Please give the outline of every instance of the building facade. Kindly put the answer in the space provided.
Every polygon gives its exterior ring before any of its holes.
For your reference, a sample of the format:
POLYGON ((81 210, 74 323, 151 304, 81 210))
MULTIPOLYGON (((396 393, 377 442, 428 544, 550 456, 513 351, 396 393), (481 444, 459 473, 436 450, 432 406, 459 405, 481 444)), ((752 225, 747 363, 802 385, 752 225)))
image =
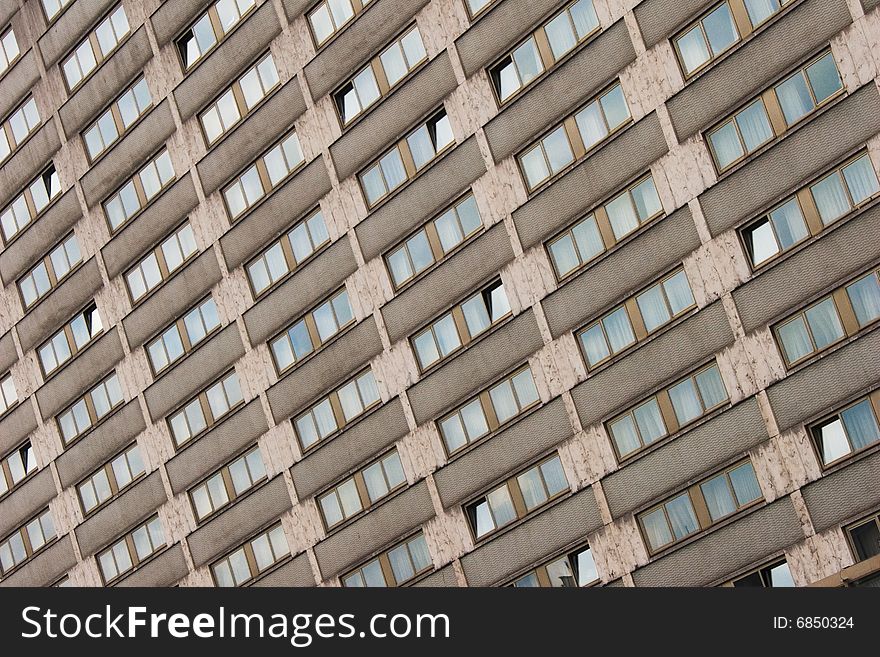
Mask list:
POLYGON ((0 0, 0 585, 522 586, 795 585, 875 584, 880 562, 880 102, 880 2, 871 0, 0 0))

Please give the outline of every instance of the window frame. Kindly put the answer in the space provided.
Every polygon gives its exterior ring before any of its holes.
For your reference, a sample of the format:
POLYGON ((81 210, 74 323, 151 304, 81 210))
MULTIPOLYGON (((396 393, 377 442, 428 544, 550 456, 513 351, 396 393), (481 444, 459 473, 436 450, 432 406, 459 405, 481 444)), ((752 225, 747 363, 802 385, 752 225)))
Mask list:
MULTIPOLYGON (((386 549, 362 562, 358 565, 339 575, 339 583, 342 588, 359 588, 345 585, 345 581, 361 571, 367 566, 378 560, 386 588, 405 588, 413 585, 435 570, 433 560, 424 531, 420 528, 386 549), (414 574, 401 582, 397 582, 390 559, 390 553, 405 546, 414 574), (418 539, 420 536, 425 542, 425 547, 431 560, 429 564, 420 570, 416 570, 409 547, 410 543, 418 539)), ((362 574, 361 579, 366 584, 362 574)))
POLYGON ((0 493, 0 501, 18 489, 39 472, 42 471, 37 461, 36 452, 33 443, 29 438, 19 442, 19 443, 0 457, 0 481, 4 482, 6 487, 4 491, 0 493), (33 467, 28 470, 26 465, 23 465, 24 469, 24 476, 15 482, 9 461, 12 456, 18 454, 20 459, 22 451, 27 452, 29 451, 33 460, 33 467))
POLYGON ((84 257, 77 237, 72 227, 64 236, 50 247, 44 256, 40 258, 38 262, 30 267, 14 282, 24 313, 28 313, 56 290, 69 278, 79 270, 88 260, 84 257), (32 274, 41 264, 44 266, 49 283, 49 288, 42 294, 36 297, 29 305, 26 301, 22 287, 22 282, 32 274), (58 277, 51 256, 59 249, 63 249, 66 256, 66 244, 71 237, 76 242, 77 250, 81 253, 78 261, 70 266, 67 272, 58 277))
MULTIPOLYGON (((144 343, 144 349, 146 353, 152 376, 156 379, 165 374, 187 358, 191 354, 225 328, 213 296, 210 292, 187 309, 175 320, 161 329, 152 337, 144 343), (172 327, 176 328, 183 350, 180 356, 173 360, 169 359, 165 365, 157 369, 150 355, 150 347, 163 341, 163 337, 172 327), (213 303, 217 312, 218 324, 210 329, 203 325, 206 330, 205 334, 197 342, 193 343, 189 335, 185 320, 187 316, 198 311, 202 321, 201 308, 210 302, 213 303)), ((167 350, 163 348, 168 357, 167 350)))
MULTIPOLYGON (((58 62, 65 90, 71 95, 82 87, 97 71, 103 64, 119 51, 122 46, 128 41, 136 30, 132 30, 131 24, 125 11, 124 3, 120 0, 100 16, 90 27, 88 33, 61 57, 58 62), (106 22, 110 22, 118 9, 122 10, 128 29, 115 43, 109 52, 104 54, 101 49, 96 30, 106 22), (75 58, 78 51, 87 41, 90 45, 92 55, 96 62, 94 67, 86 73, 73 85, 69 83, 64 67, 71 59, 75 58)), ((77 58, 77 68, 82 71, 77 58)))
MULTIPOLYGON (((193 19, 185 28, 175 35, 171 41, 174 45, 175 52, 184 77, 188 75, 223 43, 227 39, 261 6, 258 0, 253 0, 251 6, 246 9, 230 27, 227 31, 223 31, 222 24, 217 8, 218 0, 214 0, 193 19), (187 66, 181 53, 181 46, 180 41, 207 15, 216 41, 205 51, 200 53, 197 59, 187 66)), ((237 1, 235 9, 239 9, 237 1)))
POLYGON ((133 310, 143 304, 203 253, 199 248, 191 222, 186 218, 160 239, 156 245, 140 255, 133 265, 124 270, 121 274, 127 296, 133 310), (150 256, 154 257, 161 277, 159 282, 153 287, 148 289, 139 297, 135 298, 129 282, 129 276, 143 265, 150 256), (172 238, 176 238, 179 245, 181 240, 179 236, 187 227, 191 228, 195 250, 188 255, 184 255, 183 259, 176 268, 169 270, 163 248, 172 238))
POLYGON ((186 400, 167 414, 164 419, 164 423, 168 426, 168 430, 174 445, 175 453, 179 453, 200 439, 214 428, 223 422, 250 402, 246 402, 244 393, 241 389, 241 383, 234 367, 227 370, 208 384, 196 394, 186 400), (218 385, 225 388, 224 383, 230 376, 235 376, 241 397, 236 403, 230 404, 225 412, 218 417, 214 417, 208 397, 208 391, 218 385), (186 417, 186 408, 195 402, 199 403, 205 427, 197 432, 193 432, 186 417), (190 437, 178 443, 172 424, 172 419, 181 414, 187 421, 187 428, 190 432, 190 437))
POLYGON ((140 73, 135 77, 134 81, 129 84, 108 104, 99 111, 96 119, 87 124, 80 132, 82 138, 84 150, 89 165, 93 166, 107 154, 144 119, 155 106, 144 74, 140 73), (141 111, 128 127, 126 128, 119 105, 119 101, 130 92, 134 95, 134 90, 142 81, 146 87, 149 101, 145 108, 141 111), (117 132, 115 139, 103 145, 103 149, 94 156, 90 154, 86 136, 93 128, 97 128, 100 121, 109 111, 117 132))
POLYGON ((876 510, 858 520, 849 523, 842 526, 846 541, 854 560, 854 564, 863 563, 877 556, 861 559, 859 555, 859 550, 853 537, 852 531, 873 523, 877 526, 878 532, 880 532, 880 515, 876 510))
POLYGON ((118 378, 118 372, 112 368, 102 379, 92 386, 82 395, 78 397, 56 414, 53 418, 58 430, 64 450, 68 449, 78 442, 115 414, 119 410, 126 405, 125 396, 118 378), (85 403, 90 423, 88 427, 74 436, 68 441, 64 436, 64 432, 61 423, 61 418, 81 402, 85 403), (98 418, 92 393, 99 388, 106 385, 115 376, 121 393, 120 401, 110 407, 107 413, 98 418))
POLYGON ((855 449, 842 415, 846 411, 862 403, 867 402, 874 415, 874 419, 880 427, 880 388, 877 388, 835 408, 817 420, 805 423, 805 427, 821 470, 825 473, 838 469, 837 466, 859 458, 880 445, 880 439, 863 447, 855 449), (827 462, 823 458, 818 431, 835 421, 839 421, 849 449, 847 453, 827 462))
POLYGON ((747 570, 721 584, 722 587, 737 587, 735 583, 757 574, 761 580, 763 588, 774 588, 768 579, 770 571, 784 564, 790 569, 787 559, 784 554, 776 558, 773 558, 756 567, 747 570))
POLYGON ((6 65, 0 72, 0 80, 2 80, 5 76, 18 62, 22 56, 21 47, 18 41, 18 37, 15 33, 14 27, 11 22, 0 28, 0 51, 2 51, 3 57, 6 61, 6 65), (2 43, 10 32, 15 42, 17 52, 15 56, 10 59, 2 43))
POLYGON ((170 151, 165 143, 158 150, 146 158, 136 169, 133 175, 125 179, 120 186, 111 192, 100 204, 110 235, 111 239, 121 232, 124 228, 134 222, 143 214, 169 189, 181 178, 174 169, 170 151), (114 227, 107 208, 110 202, 118 196, 124 210, 124 204, 121 199, 121 191, 127 187, 130 182, 133 186, 139 205, 137 210, 114 227), (145 188, 140 174, 150 167, 155 167, 158 175, 158 161, 167 153, 173 176, 164 183, 159 178, 160 186, 153 196, 147 197, 145 188))
POLYGON ((3 135, 9 148, 8 153, 4 156, 0 157, 0 164, 4 164, 16 155, 38 131, 45 122, 40 115, 37 103, 32 91, 24 96, 8 113, 0 122, 0 131, 3 135), (20 111, 28 129, 27 133, 20 141, 16 138, 12 124, 12 120, 20 111), (25 108, 32 102, 37 116, 37 122, 33 128, 27 125, 27 119, 25 108))
POLYGON ((3 409, 0 413, 0 419, 11 413, 23 400, 19 394, 11 370, 7 370, 0 374, 0 400, 3 404, 3 409), (6 394, 4 393, 3 386, 7 381, 11 383, 13 392, 15 393, 15 398, 10 401, 6 399, 6 394))
POLYGON ((0 577, 6 578, 12 573, 16 571, 42 553, 60 539, 54 516, 49 507, 43 507, 37 512, 28 517, 24 522, 0 538, 0 546, 4 545, 16 535, 20 537, 26 556, 20 561, 12 565, 9 569, 4 569, 0 564, 0 577), (36 522, 39 526, 45 542, 34 550, 27 527, 36 522), (49 517, 54 532, 53 536, 46 539, 42 520, 45 516, 49 517))
POLYGON ((249 587, 270 573, 281 567, 281 565, 296 557, 290 548, 290 544, 280 519, 276 519, 253 534, 218 558, 209 563, 208 570, 214 586, 218 588, 222 587, 215 573, 215 568, 221 563, 226 561, 240 550, 244 550, 250 577, 239 584, 234 584, 235 588, 249 587), (277 529, 280 529, 284 538, 288 553, 279 557, 261 571, 258 566, 252 545, 253 542, 265 536, 274 556, 274 549, 268 536, 277 529))
POLYGON ((352 25, 361 14, 375 4, 377 0, 348 0, 352 10, 352 16, 343 23, 337 26, 327 3, 326 0, 318 0, 302 13, 306 19, 308 30, 316 55, 329 45, 339 35, 347 28, 352 25), (324 40, 319 42, 313 26, 311 18, 313 14, 317 13, 322 5, 327 5, 327 9, 335 28, 324 40))
POLYGON ((31 226, 48 213, 60 197, 67 193, 62 191, 60 177, 52 159, 50 160, 34 178, 30 179, 10 201, 4 207, 0 208, 0 217, 8 211, 14 213, 14 205, 21 198, 28 213, 28 221, 20 227, 11 237, 7 238, 5 234, 5 229, 0 229, 0 241, 6 249, 31 226), (38 211, 31 189, 39 182, 46 183, 47 179, 49 183, 47 190, 47 203, 38 211), (53 177, 58 180, 58 191, 54 196, 50 196, 52 181, 53 177))
POLYGON ((578 573, 576 558, 579 554, 585 551, 590 551, 592 556, 592 548, 587 542, 573 547, 569 547, 552 557, 545 559, 537 565, 520 573, 502 586, 516 588, 516 583, 532 574, 534 574, 541 588, 594 588, 602 585, 602 580, 597 571, 597 577, 582 585, 576 584, 571 587, 553 587, 547 567, 563 559, 567 559, 569 567, 573 573, 578 573))
POLYGON ((139 454, 144 470, 132 477, 128 483, 120 486, 116 478, 115 472, 112 466, 113 462, 135 450, 140 451, 140 446, 136 440, 129 442, 126 446, 119 450, 109 459, 74 484, 75 494, 84 519, 89 518, 118 498, 122 494, 144 479, 150 474, 144 461, 143 456, 139 454), (111 493, 107 499, 99 502, 89 510, 86 509, 81 490, 82 486, 104 471, 111 493))
POLYGON ((95 554, 95 558, 100 576, 105 586, 112 586, 124 579, 168 549, 169 545, 166 528, 162 524, 158 512, 149 517, 113 540, 106 546, 95 554), (128 552, 131 565, 126 571, 119 571, 114 557, 114 563, 117 567, 117 573, 113 577, 107 578, 101 565, 101 556, 113 552, 113 547, 124 541, 128 552), (165 545, 155 547, 152 552, 142 559, 138 556, 133 537, 134 533, 144 528, 152 545, 152 538, 149 534, 149 527, 154 521, 158 522, 165 545))
POLYGON ((237 450, 234 456, 187 488, 186 495, 197 527, 202 527, 244 498, 249 496, 270 481, 260 447, 258 443, 252 443, 241 450, 237 450), (220 475, 226 494, 226 501, 214 507, 212 499, 211 503, 214 508, 208 513, 200 517, 194 495, 196 491, 204 485, 209 492, 208 482, 220 475), (230 466, 240 460, 244 460, 248 474, 251 478, 251 485, 240 493, 236 492, 231 473, 230 466), (263 467, 263 472, 261 476, 253 478, 247 460, 252 454, 256 454, 263 467))
MULTIPOLYGON (((103 319, 96 303, 92 300, 79 310, 57 330, 53 331, 50 337, 39 343, 36 347, 37 358, 44 383, 74 361, 77 356, 94 344, 112 327, 105 327, 103 319), (46 371, 40 352, 60 334, 64 334, 70 354, 68 358, 62 362, 57 362, 53 369, 46 371), (98 315, 101 326, 100 330, 94 332, 82 346, 77 346, 72 328, 72 324, 81 317, 91 316, 93 313, 98 315)), ((85 322, 88 324, 89 319, 85 322)))

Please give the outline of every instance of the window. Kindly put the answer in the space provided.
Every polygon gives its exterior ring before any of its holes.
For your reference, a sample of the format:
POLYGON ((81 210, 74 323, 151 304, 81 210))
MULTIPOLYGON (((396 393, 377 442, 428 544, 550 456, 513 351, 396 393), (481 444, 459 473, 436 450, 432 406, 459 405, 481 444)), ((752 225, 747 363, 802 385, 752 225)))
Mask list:
POLYGON ((880 555, 880 516, 875 516, 847 528, 846 532, 849 538, 857 561, 862 561, 880 555))
POLYGON ((679 269, 626 301, 598 320, 576 334, 582 350, 588 369, 593 369, 618 354, 644 340, 650 335, 695 307, 695 301, 684 269, 679 269))
POLYGON ((19 280, 18 285, 25 309, 29 308, 59 284, 82 260, 77 238, 74 234, 70 234, 32 269, 19 280))
POLYGON ((31 442, 27 441, 19 446, 0 460, 0 497, 11 490, 37 469, 37 462, 31 442))
POLYGON ((51 512, 47 509, 25 525, 17 529, 9 536, 0 543, 0 570, 4 575, 32 557, 55 539, 56 535, 51 512))
POLYGON ((46 208, 61 192, 60 181, 54 165, 52 163, 13 200, 11 204, 0 213, 0 225, 2 229, 4 242, 7 244, 42 213, 46 208))
POLYGON ((115 232, 123 225, 146 207, 146 205, 174 180, 175 174, 168 151, 164 150, 151 160, 117 192, 104 202, 104 210, 110 225, 111 234, 115 232))
POLYGON ((548 242, 547 247, 557 278, 561 280, 593 260, 642 226, 663 215, 663 210, 651 173, 596 209, 560 235, 548 242))
POLYGON ((489 75, 499 101, 505 103, 522 89, 537 79, 579 44, 597 32, 600 26, 592 0, 577 0, 556 14, 510 53, 489 69, 489 75))
POLYGON ((636 515, 647 544, 649 552, 653 554, 687 537, 709 528, 718 522, 764 498, 755 475, 751 462, 746 460, 693 486, 651 509, 636 515))
POLYGON ((405 77, 420 64, 427 61, 427 54, 418 27, 412 27, 360 70, 333 95, 334 101, 343 126, 345 126, 380 99, 385 96, 405 77))
POLYGON ((380 404, 381 400, 375 378, 371 370, 367 370, 354 378, 322 399, 301 415, 292 421, 301 449, 305 451, 343 429, 369 410, 380 404))
POLYGON ((279 523, 250 540, 227 556, 212 565, 211 570, 216 585, 222 587, 231 587, 244 585, 249 583, 284 558, 289 556, 290 552, 282 526, 279 523))
POLYGON ((707 139, 718 173, 724 172, 766 144, 781 136, 795 124, 844 91, 833 56, 829 51, 797 71, 775 87, 764 93, 707 133, 707 139))
POLYGON ((146 111, 152 104, 151 96, 144 77, 142 77, 128 89, 104 111, 98 119, 82 133, 90 162, 94 162, 96 158, 118 140, 146 111))
POLYGON ((393 587, 405 585, 416 577, 432 569, 433 565, 424 535, 420 531, 417 535, 386 551, 354 571, 341 577, 343 587, 393 587))
POLYGON ((304 163, 304 158, 296 132, 292 132, 249 167, 249 168, 224 189, 223 196, 230 219, 235 220, 271 191, 294 170, 304 163))
POLYGON ((10 373, 0 376, 0 416, 4 415, 5 413, 16 405, 18 401, 17 393, 13 379, 10 373))
POLYGON ((432 220, 384 257, 393 283, 396 289, 410 281, 447 255, 465 241, 477 234, 483 226, 481 217, 474 197, 469 193, 465 198, 459 201, 436 218, 432 220))
POLYGON ((465 0, 466 7, 471 18, 475 18, 496 1, 497 0, 465 0))
POLYGON ((191 225, 188 221, 145 257, 131 270, 125 275, 125 279, 132 303, 136 303, 166 280, 198 251, 191 225))
POLYGON ((259 448, 256 446, 213 474, 207 479, 190 490, 189 494, 197 522, 201 522, 221 509, 231 504, 239 497, 259 483, 266 479, 266 474, 259 448))
POLYGON ((355 16, 360 14, 372 0, 323 0, 317 4, 309 14, 309 23, 316 45, 320 47, 352 20, 355 16))
POLYGON ((877 175, 868 154, 862 153, 823 177, 817 182, 799 190, 768 213, 745 227, 741 233, 746 252, 753 267, 760 267, 809 238, 822 232, 828 226, 875 197, 880 190, 877 175))
POLYGON ((87 515, 124 490, 143 475, 146 471, 138 445, 134 444, 97 470, 77 486, 78 493, 83 512, 87 515))
POLYGON ((769 588, 786 587, 795 587, 787 562, 784 558, 775 562, 740 576, 732 580, 729 585, 735 587, 765 587, 769 588))
POLYGON ((96 305, 92 302, 46 342, 38 348, 37 352, 44 375, 48 376, 84 349, 97 336, 104 331, 96 305))
POLYGON ((701 70, 742 39, 743 26, 736 21, 737 15, 730 6, 737 0, 723 2, 712 9, 698 21, 673 40, 679 60, 686 78, 701 70))
POLYGON ((775 87, 775 92, 784 116, 786 125, 790 127, 812 112, 844 88, 831 52, 827 51, 775 87))
POLYGON ((260 296, 306 261, 314 254, 330 243, 330 239, 323 215, 319 209, 305 219, 299 222, 283 236, 272 244, 245 267, 255 298, 260 296))
POLYGON ((61 10, 75 0, 42 0, 42 5, 48 21, 52 21, 61 11, 61 10))
POLYGON ((17 61, 20 51, 13 28, 11 26, 0 35, 0 75, 2 75, 13 63, 17 61))
POLYGON ((179 410, 168 417, 168 422, 175 445, 179 448, 203 433, 218 422, 241 404, 243 399, 237 375, 234 371, 225 375, 220 379, 187 403, 179 410))
POLYGON ((23 144, 28 137, 39 125, 41 121, 34 98, 30 95, 0 126, 0 162, 4 161, 10 154, 23 144))
POLYGON ((115 50, 118 45, 129 33, 130 29, 123 5, 119 3, 104 20, 99 23, 96 29, 87 36, 62 63, 61 67, 69 90, 73 91, 87 77, 115 50))
POLYGON ((239 78, 213 103, 199 115, 204 134, 209 146, 213 144, 224 134, 237 124, 241 118, 247 114, 280 82, 271 52, 264 56, 259 62, 250 68, 239 78))
POLYGON ((809 430, 823 466, 829 466, 848 456, 861 451, 880 441, 880 426, 877 421, 880 416, 880 389, 815 424, 809 430))
POLYGON ((508 317, 510 313, 510 308, 505 290, 501 281, 495 281, 451 309, 425 329, 410 339, 422 372, 428 369, 462 347, 470 343, 477 337, 508 317))
POLYGON ((124 400, 120 384, 117 375, 113 372, 82 397, 76 401, 67 409, 58 415, 57 421, 65 446, 69 446, 72 442, 81 436, 122 404, 124 400))
POLYGON ((839 289, 773 328, 787 365, 791 367, 814 355, 851 336, 880 318, 880 283, 876 270, 839 289))
POLYGON ((525 574, 514 581, 511 585, 518 588, 541 587, 581 587, 594 585, 598 583, 599 579, 593 555, 589 546, 586 546, 562 556, 525 574))
POLYGON ((632 456, 659 440, 674 433, 727 402, 728 395, 716 363, 705 367, 664 389, 607 423, 608 432, 619 460, 623 460, 632 456))
POLYGON ((570 490, 569 485, 558 455, 554 455, 549 458, 508 480, 465 506, 465 512, 475 539, 479 541, 516 520, 522 518, 570 490))
POLYGON ((166 541, 161 523, 158 516, 154 516, 146 522, 116 541, 113 545, 97 555, 98 565, 105 583, 109 585, 140 565, 150 557, 166 546, 166 541))
POLYGON ((407 181, 415 177, 420 170, 455 143, 450 123, 446 111, 442 109, 403 139, 360 174, 359 179, 369 208, 375 207, 381 201, 407 181))
POLYGON ((214 300, 210 296, 166 329, 146 347, 154 374, 158 374, 166 369, 190 352, 209 335, 219 328, 221 323, 214 300))
POLYGON ((795 0, 744 0, 745 5, 750 23, 753 28, 756 28, 778 12, 784 7, 792 3, 795 0))
POLYGON ((407 482, 396 448, 325 493, 318 496, 317 501, 326 529, 329 531, 362 512, 397 490, 405 487, 407 482))
POLYGON ((613 87, 605 92, 552 130, 517 158, 529 192, 533 192, 544 183, 574 162, 583 158, 587 152, 623 126, 631 121, 629 109, 620 84, 616 83, 613 87))
POLYGON ((270 341, 270 347, 277 370, 280 374, 318 349, 343 329, 355 321, 353 312, 350 305, 347 292, 343 289, 308 313, 289 328, 280 336, 270 341))
POLYGON ((512 420, 540 403, 540 399, 535 384, 530 366, 527 365, 481 393, 447 416, 437 421, 447 454, 452 455, 467 445, 492 433, 512 420))
POLYGON ((255 0, 218 0, 205 12, 175 41, 184 71, 188 69, 203 57, 237 25, 241 20, 256 4, 255 0))

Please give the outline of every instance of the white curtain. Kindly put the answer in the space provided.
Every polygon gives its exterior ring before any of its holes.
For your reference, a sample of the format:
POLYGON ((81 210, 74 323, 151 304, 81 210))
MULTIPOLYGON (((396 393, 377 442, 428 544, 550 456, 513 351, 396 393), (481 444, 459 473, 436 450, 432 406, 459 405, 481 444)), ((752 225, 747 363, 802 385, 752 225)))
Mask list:
POLYGON ((859 325, 864 326, 880 316, 880 283, 876 274, 872 273, 847 287, 847 293, 853 307, 859 325))
POLYGON ((847 409, 841 413, 846 429, 855 450, 860 449, 880 440, 880 432, 870 402, 866 400, 847 409))
POLYGON ((835 173, 811 187, 811 191, 820 214, 823 224, 827 225, 848 212, 850 208, 850 204, 843 187, 839 176, 835 173))
POLYGON ((844 176, 851 195, 855 203, 859 204, 868 198, 880 191, 880 186, 875 172, 871 163, 870 159, 867 155, 860 158, 843 169, 844 176))
POLYGON ((629 319, 625 309, 621 307, 605 318, 603 322, 613 353, 618 352, 633 343, 635 339, 629 319))
POLYGON ((733 499, 732 495, 727 483, 727 479, 725 475, 721 475, 709 480, 700 487, 712 520, 716 521, 736 511, 737 506, 733 499))

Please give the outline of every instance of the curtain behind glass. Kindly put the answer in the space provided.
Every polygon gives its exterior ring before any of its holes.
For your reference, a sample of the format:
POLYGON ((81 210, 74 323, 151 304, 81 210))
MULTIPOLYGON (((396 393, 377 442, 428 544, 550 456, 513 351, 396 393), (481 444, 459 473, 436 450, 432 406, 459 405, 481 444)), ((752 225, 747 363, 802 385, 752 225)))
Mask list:
POLYGON ((868 156, 864 156, 843 169, 843 174, 852 197, 855 203, 858 204, 880 191, 880 185, 870 160, 868 156))
POLYGON ((834 174, 812 186, 811 190, 822 220, 823 224, 827 225, 850 210, 850 205, 845 191, 838 175, 834 174))
POLYGON ((880 316, 880 284, 876 275, 872 274, 850 285, 846 288, 848 296, 852 304, 859 325, 864 326, 880 316))
POLYGON ((845 426, 854 450, 860 449, 880 440, 880 432, 869 401, 865 400, 841 413, 845 426))

